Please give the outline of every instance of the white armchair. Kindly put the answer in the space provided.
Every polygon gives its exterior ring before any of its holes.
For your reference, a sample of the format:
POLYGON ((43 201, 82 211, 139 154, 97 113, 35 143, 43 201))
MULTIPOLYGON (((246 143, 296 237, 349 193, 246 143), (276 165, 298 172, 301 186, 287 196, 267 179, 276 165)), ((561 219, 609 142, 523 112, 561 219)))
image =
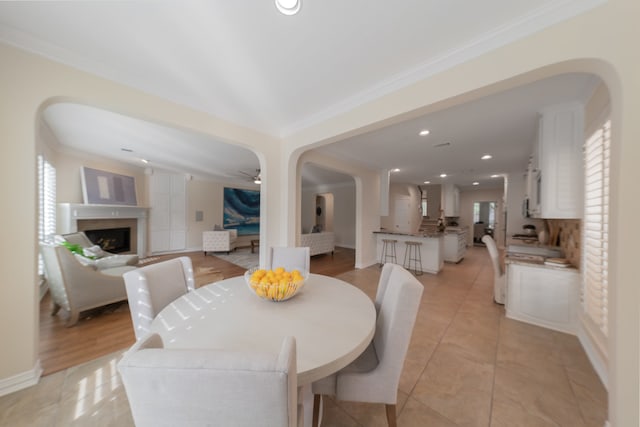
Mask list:
POLYGON ((77 245, 82 248, 86 255, 90 255, 93 259, 87 258, 84 260, 79 260, 86 265, 92 265, 98 269, 117 267, 128 265, 137 265, 139 261, 139 257, 134 254, 115 254, 103 250, 89 239, 83 231, 55 236, 58 243, 64 241, 72 245, 77 245))
POLYGON ((226 230, 203 231, 203 250, 206 257, 207 252, 225 252, 229 253, 236 248, 237 236, 237 229, 230 229, 226 230))
POLYGON ((52 299, 52 311, 51 315, 55 315, 62 308, 70 314, 66 325, 71 327, 78 322, 80 312, 127 299, 124 281, 122 275, 126 272, 137 269, 133 266, 123 266, 99 269, 94 266, 84 265, 64 246, 41 243, 40 247, 45 267, 45 274, 52 299))

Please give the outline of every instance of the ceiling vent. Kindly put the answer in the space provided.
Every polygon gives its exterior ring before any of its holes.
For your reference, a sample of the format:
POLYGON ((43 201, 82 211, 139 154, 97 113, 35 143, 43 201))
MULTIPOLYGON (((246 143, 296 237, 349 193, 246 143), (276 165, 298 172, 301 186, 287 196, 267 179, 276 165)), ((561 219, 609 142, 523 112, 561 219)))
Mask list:
POLYGON ((433 145, 434 148, 439 148, 449 146, 452 144, 449 142, 445 142, 443 143, 433 145))

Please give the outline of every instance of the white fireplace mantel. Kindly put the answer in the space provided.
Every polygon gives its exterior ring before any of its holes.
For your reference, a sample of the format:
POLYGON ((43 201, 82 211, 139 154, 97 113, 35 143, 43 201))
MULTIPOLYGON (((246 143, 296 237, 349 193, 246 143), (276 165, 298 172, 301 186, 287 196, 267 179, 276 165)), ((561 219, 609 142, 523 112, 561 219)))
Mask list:
POLYGON ((61 203, 58 206, 58 213, 57 222, 59 233, 64 234, 78 231, 77 220, 94 219, 137 219, 137 253, 139 257, 144 257, 147 255, 146 244, 147 221, 149 208, 145 207, 131 206, 111 205, 83 204, 61 203))

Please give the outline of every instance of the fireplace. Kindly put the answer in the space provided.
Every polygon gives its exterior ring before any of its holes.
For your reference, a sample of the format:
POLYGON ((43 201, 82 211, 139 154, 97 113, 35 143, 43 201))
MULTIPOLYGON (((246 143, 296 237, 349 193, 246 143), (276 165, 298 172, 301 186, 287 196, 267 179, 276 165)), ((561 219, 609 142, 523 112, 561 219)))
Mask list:
POLYGON ((90 240, 95 244, 100 246, 104 250, 108 252, 117 253, 129 252, 131 249, 131 227, 123 227, 121 228, 110 228, 104 229, 84 230, 85 233, 90 240))
POLYGON ((141 258, 147 256, 147 222, 148 208, 128 206, 94 205, 60 203, 58 207, 58 223, 59 233, 63 234, 78 231, 84 231, 93 242, 97 241, 96 237, 89 236, 91 231, 100 230, 108 234, 119 233, 112 230, 123 229, 128 229, 128 241, 127 245, 118 243, 119 249, 104 249, 110 252, 120 252, 135 253, 141 258), (128 245, 128 249, 123 248, 128 245))

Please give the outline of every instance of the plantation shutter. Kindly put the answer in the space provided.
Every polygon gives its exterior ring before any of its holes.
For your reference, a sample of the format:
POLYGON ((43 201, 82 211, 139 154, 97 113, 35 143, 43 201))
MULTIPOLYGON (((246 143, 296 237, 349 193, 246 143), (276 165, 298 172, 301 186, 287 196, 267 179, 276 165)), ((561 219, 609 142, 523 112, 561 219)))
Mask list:
POLYGON ((609 220, 609 198, 610 130, 610 119, 604 125, 593 134, 585 143, 585 208, 584 225, 585 235, 583 299, 583 307, 585 315, 592 320, 605 337, 608 335, 608 254, 609 220))
MULTIPOLYGON (((38 155, 38 173, 39 195, 39 217, 38 238, 40 242, 47 241, 56 230, 56 170, 42 155, 38 155)), ((44 275, 44 267, 40 254, 38 260, 38 272, 41 277, 44 275)))

